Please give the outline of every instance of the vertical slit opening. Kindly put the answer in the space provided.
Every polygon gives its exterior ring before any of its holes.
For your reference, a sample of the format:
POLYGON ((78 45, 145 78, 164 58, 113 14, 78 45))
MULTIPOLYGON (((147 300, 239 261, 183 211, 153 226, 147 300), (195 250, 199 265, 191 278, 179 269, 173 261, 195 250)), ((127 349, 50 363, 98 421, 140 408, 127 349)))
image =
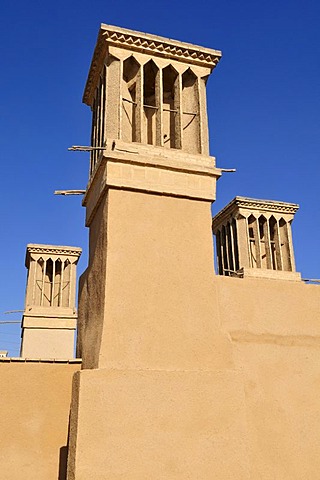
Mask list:
POLYGON ((240 267, 239 266, 239 256, 237 230, 237 226, 236 221, 233 217, 231 224, 231 228, 233 233, 233 246, 235 265, 235 271, 238 271, 240 267))
POLYGON ((226 229, 224 225, 222 227, 222 234, 221 239, 222 239, 223 259, 223 271, 225 276, 229 276, 230 274, 229 270, 228 257, 228 251, 226 233, 226 229))
POLYGON ((276 234, 277 234, 276 230, 277 224, 276 220, 272 215, 269 220, 269 233, 270 239, 271 259, 271 263, 272 269, 276 270, 280 270, 278 262, 278 256, 276 240, 276 234))
POLYGON ((216 238, 216 243, 217 257, 218 269, 218 273, 219 275, 223 275, 223 267, 222 250, 221 239, 221 235, 220 231, 217 231, 216 238))
POLYGON ((188 70, 182 74, 182 113, 183 145, 183 149, 189 153, 200 153, 200 129, 199 106, 199 98, 197 81, 197 77, 189 67, 188 70))
POLYGON ((267 269, 268 268, 267 261, 267 250, 266 245, 267 239, 265 233, 265 229, 266 219, 264 216, 260 216, 258 220, 259 234, 260 243, 261 255, 261 268, 267 269))
POLYGON ((151 60, 146 64, 144 65, 143 84, 143 107, 144 115, 145 133, 146 143, 152 145, 156 145, 156 110, 157 112, 156 97, 155 86, 158 69, 154 62, 151 60))
POLYGON ((234 253, 233 250, 231 228, 229 221, 226 226, 226 237, 228 245, 228 260, 229 268, 231 271, 235 271, 235 267, 233 257, 234 253))
POLYGON ((122 139, 129 142, 137 142, 137 78, 140 70, 140 66, 133 56, 131 56, 123 62, 123 74, 122 97, 122 139))
POLYGON ((176 134, 177 134, 176 130, 177 118, 180 113, 176 108, 176 100, 175 89, 176 83, 178 79, 178 72, 170 65, 163 69, 163 143, 165 147, 176 148, 177 143, 176 134))
POLYGON ((254 226, 256 221, 255 217, 251 214, 248 219, 248 230, 249 240, 250 266, 253 268, 257 268, 258 264, 257 259, 257 248, 255 234, 255 230, 254 226))

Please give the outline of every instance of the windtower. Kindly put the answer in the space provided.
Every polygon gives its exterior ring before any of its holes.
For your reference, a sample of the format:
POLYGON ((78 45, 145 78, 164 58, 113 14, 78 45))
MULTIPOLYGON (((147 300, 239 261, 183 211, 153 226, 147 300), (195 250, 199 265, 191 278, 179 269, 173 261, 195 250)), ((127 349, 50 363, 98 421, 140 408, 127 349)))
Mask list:
POLYGON ((81 248, 77 247, 29 244, 26 253, 26 267, 28 271, 25 306, 22 324, 21 356, 25 358, 52 359, 69 359, 74 357, 74 342, 77 319, 77 314, 75 306, 76 280, 76 266, 81 253, 81 248))
POLYGON ((295 269, 295 265, 291 226, 294 216, 299 207, 297 204, 278 201, 255 199, 237 196, 213 218, 212 226, 216 239, 218 271, 219 275, 247 277, 260 277, 301 281, 301 275, 295 269))
POLYGON ((213 283, 213 250, 211 224, 211 203, 215 200, 216 182, 222 173, 209 153, 206 101, 206 84, 208 77, 221 58, 221 52, 169 39, 103 24, 100 29, 83 98, 92 111, 91 154, 89 180, 83 203, 86 209, 86 224, 89 229, 89 265, 80 280, 77 356, 83 358, 83 369, 75 375, 71 411, 68 468, 68 480, 119 478, 133 479, 170 478, 211 479, 216 467, 224 478, 245 478, 245 460, 239 467, 239 458, 246 458, 243 445, 237 440, 245 418, 238 401, 243 395, 233 364, 230 339, 221 329, 213 298, 217 295, 213 283), (221 408, 228 410, 228 421, 221 420, 221 408), (227 455, 228 465, 220 464, 227 455))

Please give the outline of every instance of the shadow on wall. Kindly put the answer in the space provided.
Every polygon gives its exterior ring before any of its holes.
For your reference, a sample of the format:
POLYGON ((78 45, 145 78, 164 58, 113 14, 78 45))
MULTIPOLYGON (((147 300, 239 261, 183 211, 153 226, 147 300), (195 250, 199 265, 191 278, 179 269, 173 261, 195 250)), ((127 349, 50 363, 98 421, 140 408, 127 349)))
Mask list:
POLYGON ((66 480, 67 468, 67 459, 68 447, 66 446, 64 446, 60 448, 59 459, 59 467, 58 480, 66 480))

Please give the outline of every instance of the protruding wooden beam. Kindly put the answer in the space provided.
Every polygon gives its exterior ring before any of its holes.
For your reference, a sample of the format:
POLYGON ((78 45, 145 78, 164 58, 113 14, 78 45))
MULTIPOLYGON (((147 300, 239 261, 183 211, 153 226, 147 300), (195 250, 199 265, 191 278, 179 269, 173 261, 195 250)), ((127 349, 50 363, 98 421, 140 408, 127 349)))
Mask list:
POLYGON ((56 195, 82 195, 86 193, 86 190, 57 190, 53 193, 56 195))
POLYGON ((97 147, 91 146, 73 146, 68 148, 68 151, 90 151, 101 150, 105 150, 106 146, 97 147))

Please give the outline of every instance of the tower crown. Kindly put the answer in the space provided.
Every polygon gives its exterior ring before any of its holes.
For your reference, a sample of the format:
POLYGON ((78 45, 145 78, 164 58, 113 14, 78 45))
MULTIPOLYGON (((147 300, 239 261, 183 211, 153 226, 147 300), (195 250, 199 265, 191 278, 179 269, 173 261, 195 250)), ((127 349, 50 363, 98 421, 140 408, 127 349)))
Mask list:
POLYGON ((206 103, 206 82, 209 75, 220 59, 222 54, 218 51, 153 35, 138 32, 108 25, 102 24, 100 30, 84 93, 83 101, 92 108, 92 131, 91 140, 93 149, 91 161, 91 174, 93 173, 102 150, 110 140, 119 140, 129 143, 134 142, 158 147, 179 149, 187 153, 209 155, 206 103))

